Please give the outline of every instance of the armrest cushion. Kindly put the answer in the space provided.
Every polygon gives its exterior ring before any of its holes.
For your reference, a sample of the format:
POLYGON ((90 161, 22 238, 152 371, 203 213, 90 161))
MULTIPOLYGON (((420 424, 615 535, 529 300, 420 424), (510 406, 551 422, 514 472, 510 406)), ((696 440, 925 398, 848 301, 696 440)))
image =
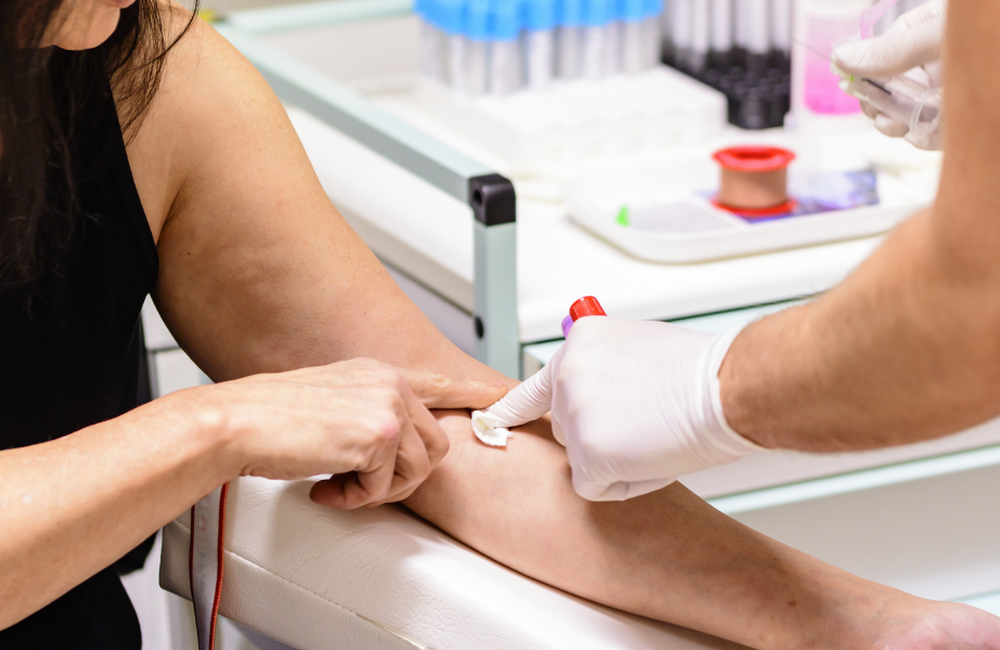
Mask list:
MULTIPOLYGON (((247 477, 231 483, 227 515, 225 577, 220 614, 276 640, 302 650, 337 648, 502 650, 605 649, 640 649, 738 648, 735 644, 600 606, 533 581, 473 551, 402 508, 390 506, 346 512, 320 506, 307 499, 311 481, 284 482, 247 477)), ((188 565, 189 519, 187 513, 164 528, 161 586, 183 597, 190 598, 188 565)))

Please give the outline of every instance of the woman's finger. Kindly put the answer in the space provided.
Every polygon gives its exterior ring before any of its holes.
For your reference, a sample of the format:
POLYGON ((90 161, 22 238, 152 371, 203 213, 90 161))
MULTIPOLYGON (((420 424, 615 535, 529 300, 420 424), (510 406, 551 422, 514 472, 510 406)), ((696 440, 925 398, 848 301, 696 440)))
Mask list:
POLYGON ((340 474, 332 476, 328 479, 319 481, 314 484, 310 491, 310 499, 319 504, 331 507, 343 509, 347 509, 346 503, 344 497, 344 485, 348 480, 356 475, 356 471, 351 473, 340 474))
POLYGON ((389 495, 395 473, 398 444, 391 449, 381 449, 377 460, 369 467, 358 471, 355 480, 347 482, 344 488, 344 495, 348 508, 355 508, 374 502, 386 499, 389 495))
POLYGON ((413 393, 404 396, 404 402, 411 421, 425 448, 432 469, 441 461, 450 449, 450 440, 435 418, 429 411, 427 407, 421 403, 413 393))
POLYGON ((377 503, 370 504, 365 507, 369 508, 376 507, 392 503, 398 503, 404 501, 410 497, 417 490, 423 483, 412 486, 407 490, 394 496, 392 499, 377 503))
POLYGON ((400 369, 409 387, 426 408, 463 408, 476 409, 488 407, 504 396, 507 391, 505 384, 499 380, 491 383, 469 380, 455 380, 440 374, 404 369, 400 369))
POLYGON ((387 495, 381 502, 393 502, 401 499, 426 479, 432 468, 428 452, 421 437, 411 423, 407 423, 401 435, 396 457, 394 474, 387 495))
POLYGON ((359 468, 355 471, 335 476, 314 486, 311 493, 314 500, 330 506, 345 509, 352 509, 371 503, 381 501, 388 497, 395 470, 398 438, 397 443, 389 445, 382 445, 376 448, 366 466, 359 468))

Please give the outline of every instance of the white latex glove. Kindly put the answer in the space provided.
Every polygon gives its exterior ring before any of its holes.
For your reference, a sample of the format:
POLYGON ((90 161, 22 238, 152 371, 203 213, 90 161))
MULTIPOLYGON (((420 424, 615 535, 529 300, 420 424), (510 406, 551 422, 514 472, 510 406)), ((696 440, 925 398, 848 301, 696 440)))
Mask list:
MULTIPOLYGON (((909 77, 929 87, 941 86, 940 64, 947 0, 931 0, 899 17, 884 34, 870 39, 845 43, 834 49, 832 63, 838 70, 860 77, 878 80, 905 73, 909 77)), ((937 150, 941 149, 941 125, 936 131, 921 137, 910 134, 908 125, 893 120, 862 101, 862 108, 866 115, 874 119, 876 128, 890 137, 902 137, 915 146, 922 149, 937 150)))
POLYGON ((580 318, 574 325, 565 343, 549 364, 486 411, 507 428, 539 418, 551 409, 554 436, 567 448, 574 488, 579 495, 593 501, 623 500, 663 488, 682 475, 729 462, 761 448, 734 432, 724 420, 719 393, 718 370, 738 330, 717 337, 662 322, 619 320, 601 316, 580 318))

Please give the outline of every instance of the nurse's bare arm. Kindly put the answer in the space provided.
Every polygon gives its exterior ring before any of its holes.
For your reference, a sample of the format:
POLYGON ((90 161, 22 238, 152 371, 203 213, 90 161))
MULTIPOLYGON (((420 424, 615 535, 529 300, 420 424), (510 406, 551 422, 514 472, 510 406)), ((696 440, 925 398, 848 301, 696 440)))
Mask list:
POLYGON ((905 443, 955 432, 1000 414, 1000 194, 997 190, 1000 173, 1000 78, 995 73, 995 62, 1000 60, 1000 2, 954 0, 949 4, 944 57, 945 153, 939 191, 933 207, 896 229, 878 251, 844 283, 810 305, 769 317, 751 326, 735 340, 720 373, 723 402, 728 421, 739 432, 765 446, 819 451, 855 449, 905 443))
MULTIPOLYGON (((213 378, 220 379, 365 355, 398 365, 462 377, 491 379, 499 376, 458 350, 413 306, 328 201, 279 103, 250 66, 207 27, 198 27, 180 50, 160 110, 176 117, 176 159, 191 166, 159 236, 161 269, 156 302, 181 344, 213 378), (184 100, 171 109, 170 96, 184 100)), ((564 452, 551 438, 547 422, 536 423, 515 438, 507 452, 486 448, 472 438, 467 413, 439 414, 453 450, 407 504, 413 510, 470 545, 528 575, 612 606, 687 625, 759 647, 875 647, 882 637, 923 619, 933 624, 940 607, 852 577, 754 533, 712 509, 679 485, 628 503, 593 504, 579 499, 571 489, 564 452)))

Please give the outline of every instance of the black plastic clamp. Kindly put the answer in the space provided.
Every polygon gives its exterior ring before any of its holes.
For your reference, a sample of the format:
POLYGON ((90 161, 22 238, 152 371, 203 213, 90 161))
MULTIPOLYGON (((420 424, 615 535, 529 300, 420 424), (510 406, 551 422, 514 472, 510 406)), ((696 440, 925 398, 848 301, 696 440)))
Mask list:
POLYGON ((500 174, 489 174, 470 178, 468 195, 470 204, 477 220, 487 226, 492 226, 516 222, 516 199, 513 185, 510 180, 500 174))

